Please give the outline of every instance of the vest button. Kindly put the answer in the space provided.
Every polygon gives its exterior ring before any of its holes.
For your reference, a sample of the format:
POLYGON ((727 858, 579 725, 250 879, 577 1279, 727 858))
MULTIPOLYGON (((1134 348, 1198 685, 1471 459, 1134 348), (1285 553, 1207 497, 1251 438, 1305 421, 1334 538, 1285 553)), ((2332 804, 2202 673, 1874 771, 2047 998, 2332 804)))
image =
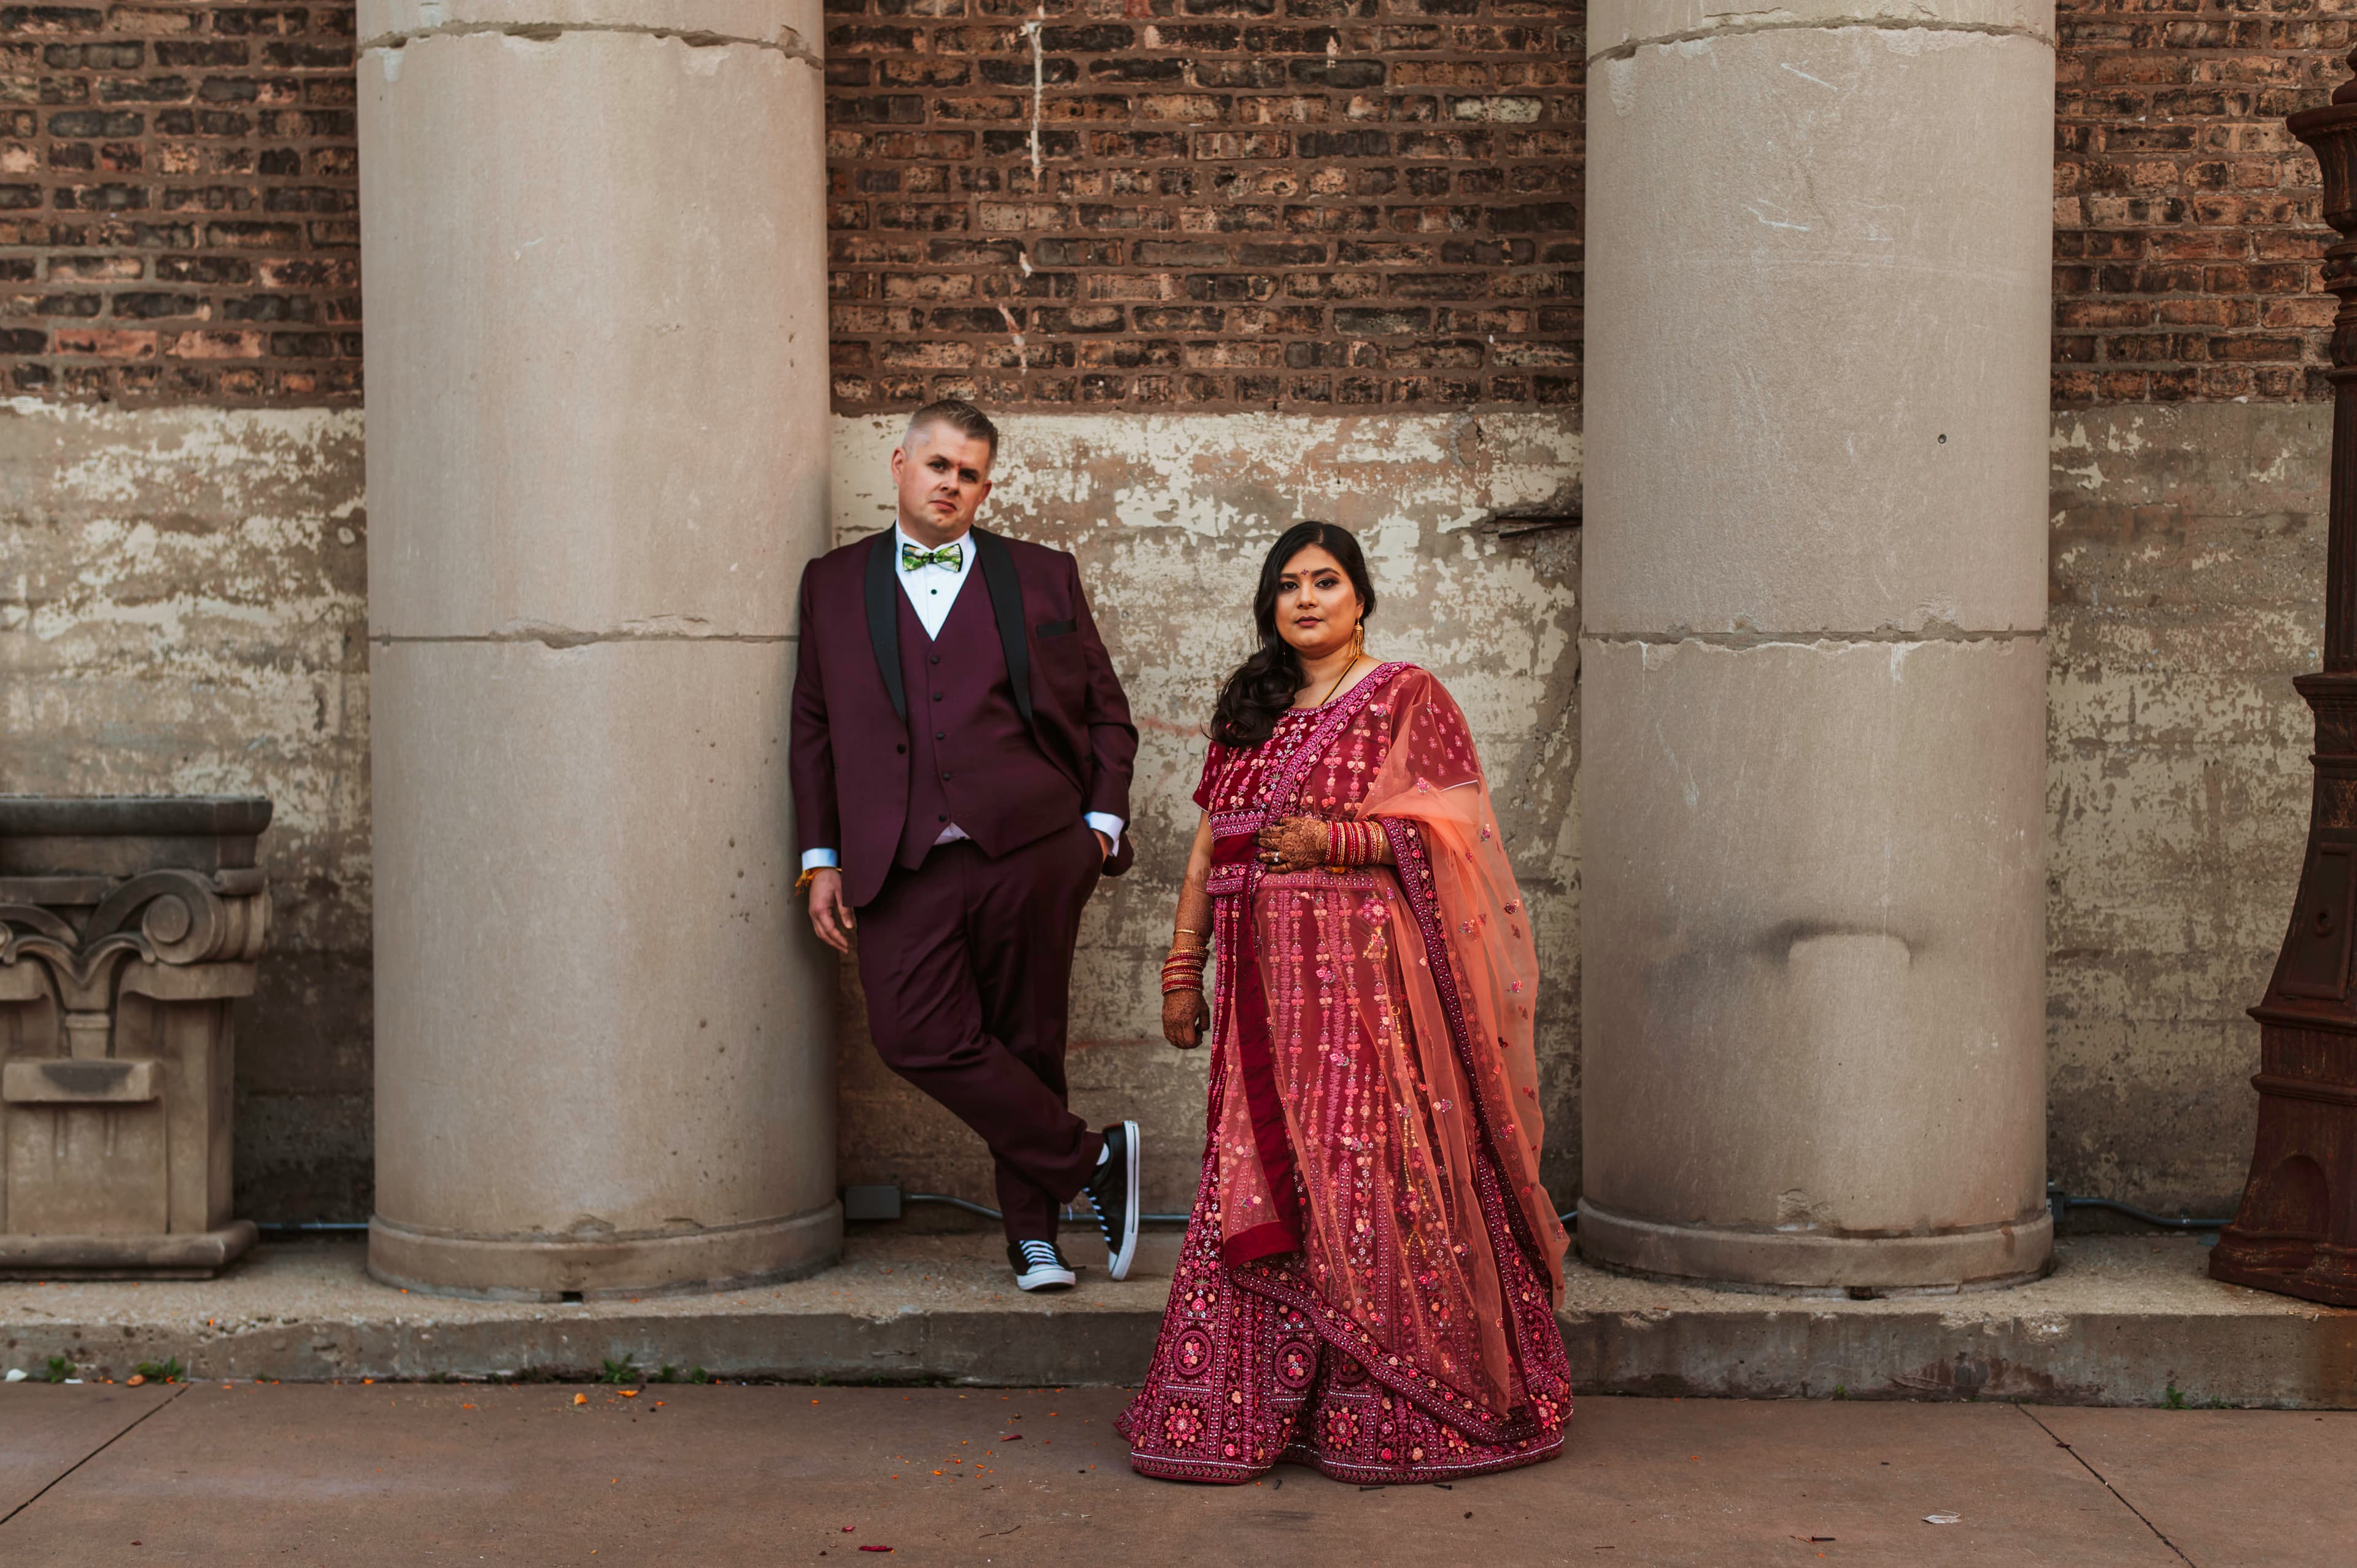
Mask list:
POLYGON ((937 821, 943 823, 947 823, 949 819, 945 813, 937 816, 937 821))
POLYGON ((935 738, 938 740, 945 739, 945 732, 935 731, 935 738))
POLYGON ((907 747, 905 743, 896 745, 896 753, 906 755, 907 747))
POLYGON ((936 693, 932 694, 932 700, 937 703, 943 701, 943 693, 936 693))
POLYGON ((940 656, 937 654, 930 657, 930 662, 934 665, 938 665, 941 661, 940 656))

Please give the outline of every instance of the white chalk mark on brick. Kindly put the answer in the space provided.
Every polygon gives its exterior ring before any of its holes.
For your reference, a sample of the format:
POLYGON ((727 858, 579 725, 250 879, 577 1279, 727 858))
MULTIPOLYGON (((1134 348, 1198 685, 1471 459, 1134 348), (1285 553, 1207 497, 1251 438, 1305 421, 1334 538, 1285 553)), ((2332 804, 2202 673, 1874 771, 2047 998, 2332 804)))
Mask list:
POLYGON ((1024 335, 1012 314, 1004 304, 1000 303, 996 306, 1006 325, 1013 341, 1018 351, 1020 368, 1028 371, 1028 350, 1024 335))
POLYGON ((1041 30, 1045 15, 1043 3, 1039 11, 1039 18, 1025 22, 1024 29, 1030 45, 1034 75, 1032 110, 1028 142, 1030 166, 1036 181, 1041 171, 1042 160, 1040 127, 1043 111, 1044 67, 1041 30))

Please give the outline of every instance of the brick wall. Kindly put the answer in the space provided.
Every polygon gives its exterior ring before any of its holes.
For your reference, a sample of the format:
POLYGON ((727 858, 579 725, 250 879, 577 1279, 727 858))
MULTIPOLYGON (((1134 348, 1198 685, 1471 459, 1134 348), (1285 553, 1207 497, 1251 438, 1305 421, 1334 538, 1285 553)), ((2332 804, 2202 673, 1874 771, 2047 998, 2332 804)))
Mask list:
POLYGON ((1558 403, 1577 400, 1584 19, 1577 5, 1514 0, 1053 0, 1044 20, 1022 0, 830 0, 829 62, 834 396, 846 412, 963 394, 996 407, 1291 408, 1558 403))
MULTIPOLYGON (((830 134, 836 404, 850 413, 956 392, 1000 407, 1294 408, 1566 403, 1578 399, 1583 12, 1573 0, 1060 0, 1044 19, 1019 0, 832 0, 830 134)), ((307 403, 353 401, 361 381, 349 5, 0 5, 0 388, 55 398, 307 403)), ((2319 397, 2330 301, 2315 285, 2321 246, 2312 162, 2280 126, 2287 111, 2325 101, 2357 28, 2348 0, 2061 0, 2057 109, 2055 400, 2061 403, 2319 397)))
POLYGON ((2069 404, 2190 400, 2282 401, 2330 396, 2320 374, 2334 302, 2319 289, 2317 263, 2329 233, 2320 227, 2315 159, 2282 126, 2287 113, 2322 104, 2349 71, 2339 58, 2357 38, 2348 0, 2061 0, 2057 109, 2055 402, 2069 404))
POLYGON ((89 6, 68 5, 0 5, 0 357, 7 392, 67 398, 307 403, 354 401, 359 391, 361 345, 350 5, 171 5, 89 6))

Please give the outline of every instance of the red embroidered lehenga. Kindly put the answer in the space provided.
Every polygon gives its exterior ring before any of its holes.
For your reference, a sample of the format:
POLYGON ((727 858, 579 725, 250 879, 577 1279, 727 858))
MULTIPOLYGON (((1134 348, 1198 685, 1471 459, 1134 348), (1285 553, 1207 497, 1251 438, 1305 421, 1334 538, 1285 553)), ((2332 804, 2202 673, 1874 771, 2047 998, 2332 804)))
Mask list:
POLYGON ((1531 1464, 1559 1453, 1571 1403, 1567 1364, 1555 1316, 1566 1237, 1536 1172, 1541 1127, 1533 1040, 1534 950, 1469 734, 1453 700, 1427 671, 1387 663, 1329 705, 1286 714, 1268 741, 1246 749, 1212 745, 1197 795, 1213 830, 1212 1047, 1205 1162, 1156 1353, 1143 1390, 1119 1421, 1140 1473, 1237 1484, 1287 1458, 1357 1482, 1426 1482, 1531 1464), (1373 819, 1391 843, 1397 865, 1268 874, 1253 855, 1262 823, 1294 815, 1373 819))

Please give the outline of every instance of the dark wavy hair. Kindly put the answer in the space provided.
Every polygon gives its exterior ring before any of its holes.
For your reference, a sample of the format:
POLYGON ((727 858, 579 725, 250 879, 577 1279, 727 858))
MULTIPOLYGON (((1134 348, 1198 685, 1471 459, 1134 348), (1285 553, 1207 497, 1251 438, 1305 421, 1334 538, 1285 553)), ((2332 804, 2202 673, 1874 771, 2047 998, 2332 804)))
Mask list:
POLYGON ((1290 708, 1306 677, 1298 655, 1278 632, 1275 617, 1281 577, 1286 565, 1305 548, 1322 547, 1333 556, 1353 585, 1366 617, 1372 617, 1377 602, 1360 546, 1351 532, 1332 523, 1307 520, 1291 526, 1276 540, 1265 559, 1253 605, 1259 648, 1224 682, 1209 730, 1213 740, 1234 748, 1255 746, 1268 738, 1280 716, 1290 708))

